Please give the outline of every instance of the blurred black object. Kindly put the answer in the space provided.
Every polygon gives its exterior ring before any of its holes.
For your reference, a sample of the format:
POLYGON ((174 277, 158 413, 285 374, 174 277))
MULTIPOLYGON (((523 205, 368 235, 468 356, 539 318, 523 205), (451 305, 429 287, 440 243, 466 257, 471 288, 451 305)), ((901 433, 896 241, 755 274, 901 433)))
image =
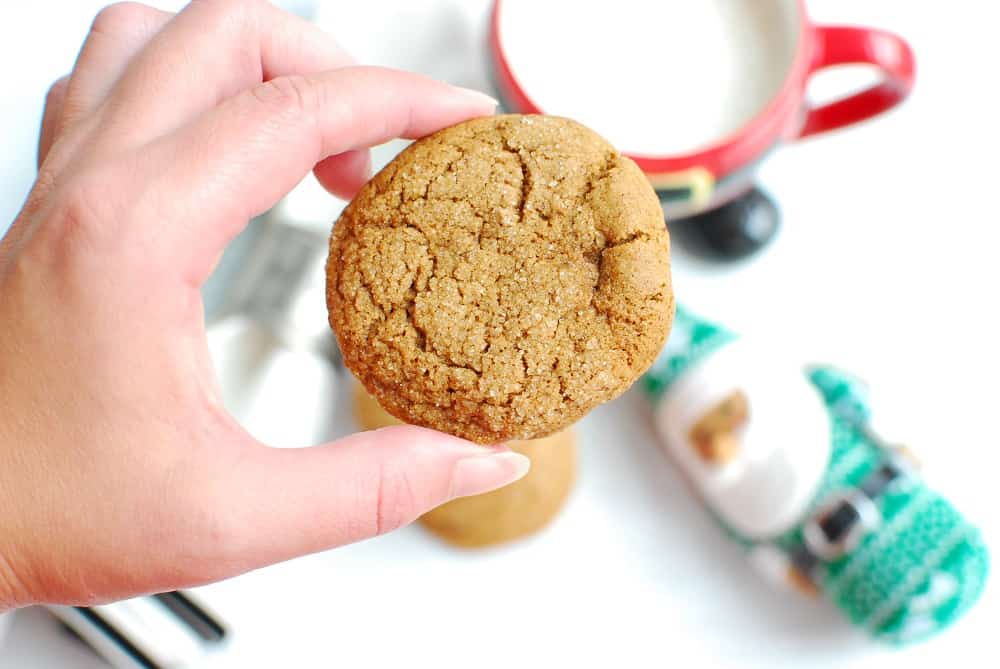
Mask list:
POLYGON ((773 199, 758 188, 755 187, 722 206, 685 218, 668 221, 668 226, 674 241, 693 253, 716 260, 738 260, 748 257, 767 245, 776 234, 780 224, 780 213, 773 199))
POLYGON ((124 669, 159 669, 200 666, 205 659, 224 648, 229 633, 228 624, 202 602, 200 596, 190 591, 174 591, 88 607, 51 605, 45 606, 66 630, 112 666, 124 669))

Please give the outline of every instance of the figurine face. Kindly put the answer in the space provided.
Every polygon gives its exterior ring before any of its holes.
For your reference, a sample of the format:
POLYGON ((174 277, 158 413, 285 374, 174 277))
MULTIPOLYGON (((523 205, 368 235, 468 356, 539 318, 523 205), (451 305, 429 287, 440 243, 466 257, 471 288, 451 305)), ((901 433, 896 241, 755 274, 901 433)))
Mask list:
POLYGON ((803 517, 823 478, 830 454, 831 423, 821 397, 806 377, 801 366, 792 361, 784 362, 780 352, 770 351, 746 338, 729 344, 689 369, 667 391, 658 407, 656 417, 670 453, 722 521, 749 539, 763 539, 781 534, 803 517))
POLYGON ((689 431, 687 437, 689 444, 695 448, 702 460, 720 465, 724 465, 738 458, 742 435, 748 416, 748 400, 743 390, 736 390, 727 396, 718 404, 701 417, 689 431))

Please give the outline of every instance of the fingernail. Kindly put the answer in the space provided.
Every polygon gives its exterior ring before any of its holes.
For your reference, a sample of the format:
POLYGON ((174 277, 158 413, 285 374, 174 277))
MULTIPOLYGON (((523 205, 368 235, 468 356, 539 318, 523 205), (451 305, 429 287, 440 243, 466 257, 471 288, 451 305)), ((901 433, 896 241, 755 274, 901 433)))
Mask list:
POLYGON ((530 470, 530 461, 526 456, 512 452, 501 452, 465 457, 456 462, 452 473, 451 490, 452 497, 460 497, 484 493, 517 481, 530 470))
POLYGON ((488 105, 495 109, 500 104, 497 100, 486 94, 473 89, 455 86, 453 88, 460 96, 465 98, 469 101, 478 105, 488 105))

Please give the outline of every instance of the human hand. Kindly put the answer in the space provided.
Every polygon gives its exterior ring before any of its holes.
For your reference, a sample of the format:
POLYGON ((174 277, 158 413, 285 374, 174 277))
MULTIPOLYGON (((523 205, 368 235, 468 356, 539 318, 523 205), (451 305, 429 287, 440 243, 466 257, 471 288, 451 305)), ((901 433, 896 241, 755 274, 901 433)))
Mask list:
POLYGON ((87 604, 197 585, 392 530, 453 497, 484 492, 516 480, 527 470, 527 459, 501 448, 488 449, 422 428, 398 427, 354 435, 337 442, 306 449, 274 449, 256 441, 225 412, 207 349, 200 289, 226 245, 252 217, 271 207, 312 169, 330 191, 349 198, 366 180, 371 169, 367 148, 395 137, 416 137, 493 110, 492 99, 404 72, 358 66, 319 29, 260 1, 196 0, 176 16, 137 4, 114 5, 97 16, 71 75, 55 84, 48 96, 40 140, 38 180, 0 249, 0 609, 37 603, 87 604))

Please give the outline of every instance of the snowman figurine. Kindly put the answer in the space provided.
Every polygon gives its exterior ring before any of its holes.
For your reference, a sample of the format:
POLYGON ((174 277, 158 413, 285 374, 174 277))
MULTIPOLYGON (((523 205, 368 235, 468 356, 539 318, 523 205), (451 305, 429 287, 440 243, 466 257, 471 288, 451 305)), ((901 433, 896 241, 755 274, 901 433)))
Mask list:
POLYGON ((855 624, 864 627, 876 638, 898 644, 927 638, 956 620, 980 596, 988 570, 988 554, 979 532, 949 502, 923 484, 915 462, 905 449, 887 444, 871 429, 864 386, 857 379, 831 367, 800 365, 765 343, 738 336, 679 307, 667 346, 642 380, 654 410, 654 425, 672 460, 677 463, 720 524, 770 579, 798 590, 827 597, 855 624))

